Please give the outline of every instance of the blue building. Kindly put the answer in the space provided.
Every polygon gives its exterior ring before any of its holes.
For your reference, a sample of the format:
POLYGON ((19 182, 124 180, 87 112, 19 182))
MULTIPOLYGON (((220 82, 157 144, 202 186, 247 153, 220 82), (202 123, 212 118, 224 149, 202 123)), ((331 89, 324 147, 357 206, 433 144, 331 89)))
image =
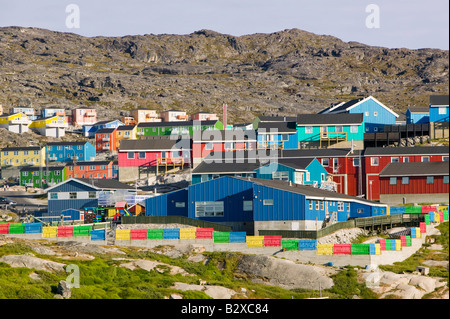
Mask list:
POLYGON ((62 214, 62 212, 70 209, 75 210, 82 210, 86 207, 99 207, 99 200, 106 196, 113 199, 116 194, 117 201, 121 201, 127 195, 135 195, 136 191, 135 188, 113 179, 93 179, 71 178, 45 190, 48 196, 48 216, 58 216, 62 214))
POLYGON ((95 137, 95 134, 97 130, 105 128, 116 128, 125 124, 118 120, 107 120, 105 121, 100 121, 94 124, 89 124, 83 125, 82 130, 82 132, 83 136, 88 137, 95 137))
POLYGON ((295 121, 291 122, 259 122, 257 132, 257 149, 298 149, 298 143, 296 123, 295 121))
POLYGON ((422 124, 429 123, 429 108, 413 107, 408 107, 408 108, 405 114, 406 114, 406 124, 422 124))
POLYGON ((448 122, 449 120, 449 95, 431 95, 429 98, 429 121, 432 122, 448 122))
POLYGON ((88 142, 52 142, 47 144, 47 161, 71 161, 75 159, 79 161, 89 161, 94 160, 96 155, 96 151, 94 146, 88 142))
POLYGON ((364 115, 365 129, 365 133, 383 132, 384 128, 384 125, 395 125, 399 115, 370 95, 369 97, 355 99, 347 102, 343 102, 331 106, 319 112, 319 114, 327 114, 350 113, 361 113, 364 115))
POLYGON ((330 224, 355 218, 386 214, 386 205, 343 194, 307 186, 276 180, 250 178, 223 177, 192 185, 184 189, 150 198, 145 200, 146 216, 159 216, 176 215, 228 225, 232 227, 234 231, 246 231, 250 234, 258 234, 259 230, 265 229, 286 230, 314 230, 321 229, 324 224, 330 224))
POLYGON ((280 159, 276 162, 270 163, 256 169, 256 178, 265 179, 281 180, 303 185, 308 185, 316 187, 321 187, 323 183, 327 180, 327 171, 316 158, 294 158, 292 159, 280 159))

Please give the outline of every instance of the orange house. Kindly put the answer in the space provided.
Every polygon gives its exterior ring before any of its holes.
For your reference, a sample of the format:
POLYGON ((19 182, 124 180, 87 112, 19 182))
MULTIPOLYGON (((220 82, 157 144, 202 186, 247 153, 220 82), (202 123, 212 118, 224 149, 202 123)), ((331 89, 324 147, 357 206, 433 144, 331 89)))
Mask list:
POLYGON ((97 152, 112 151, 117 151, 119 142, 118 143, 117 134, 117 128, 104 128, 96 131, 95 136, 95 142, 96 150, 97 152))
POLYGON ((71 177, 78 178, 103 179, 113 179, 113 161, 79 161, 77 162, 72 162, 67 164, 66 169, 66 179, 73 178, 71 177))

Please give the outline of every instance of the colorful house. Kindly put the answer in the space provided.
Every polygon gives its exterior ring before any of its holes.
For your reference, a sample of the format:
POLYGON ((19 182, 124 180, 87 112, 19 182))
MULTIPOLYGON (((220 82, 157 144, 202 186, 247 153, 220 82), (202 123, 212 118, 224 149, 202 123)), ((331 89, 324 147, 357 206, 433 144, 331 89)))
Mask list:
POLYGON ((203 131, 195 131, 192 138, 192 154, 194 166, 198 165, 205 157, 212 153, 217 154, 221 156, 220 152, 242 150, 256 150, 256 131, 230 130, 205 130, 203 131))
POLYGON ((43 108, 45 109, 41 109, 41 118, 47 118, 57 116, 64 118, 65 118, 66 114, 65 109, 61 108, 43 108))
POLYGON ((20 185, 31 187, 46 188, 58 184, 66 179, 66 166, 47 166, 38 168, 36 167, 25 167, 20 170, 20 185))
POLYGON ((256 178, 278 180, 282 180, 302 185, 307 185, 319 188, 325 188, 333 185, 327 182, 327 177, 328 173, 326 170, 316 158, 308 158, 286 159, 282 158, 275 162, 271 163, 256 169, 256 178))
POLYGON ((353 143, 353 149, 364 149, 364 136, 365 126, 363 113, 339 113, 337 114, 298 114, 296 123, 298 140, 300 144, 305 147, 326 147, 351 148, 353 143))
POLYGON ((104 128, 97 130, 95 133, 95 140, 96 152, 115 151, 116 151, 119 145, 119 143, 117 139, 117 128, 104 128))
POLYGON ((122 125, 124 126, 119 126, 117 129, 117 140, 120 145, 120 140, 126 140, 130 139, 133 140, 137 139, 137 125, 122 125))
POLYGON ((259 126, 259 123, 278 122, 294 122, 298 119, 294 116, 289 116, 291 117, 283 116, 258 116, 252 121, 252 125, 253 129, 257 130, 259 126))
POLYGON ((233 177, 256 177, 256 171, 254 171, 266 163, 263 163, 258 160, 249 160, 245 159, 241 161, 239 160, 234 160, 228 161, 224 158, 221 160, 215 160, 210 162, 207 160, 203 161, 194 168, 192 172, 192 184, 195 184, 219 178, 226 176, 233 177))
POLYGON ((437 203, 449 203, 449 162, 397 162, 395 163, 390 163, 379 173, 380 187, 380 201, 392 205, 411 203, 426 203, 430 202, 437 203))
POLYGON ((380 200, 380 195, 381 187, 379 173, 390 163, 428 162, 448 162, 449 158, 449 146, 424 146, 422 147, 389 147, 367 148, 364 152, 364 186, 366 198, 370 200, 380 200))
POLYGON ((430 122, 448 122, 449 120, 449 95, 431 95, 429 98, 429 116, 430 122))
POLYGON ((64 162, 75 160, 83 161, 87 160, 89 161, 94 160, 96 155, 96 151, 94 146, 88 142, 51 142, 47 144, 47 160, 52 161, 66 161, 64 162))
POLYGON ((27 147, 6 147, 1 150, 1 166, 40 166, 45 165, 46 147, 34 146, 27 147))
POLYGON ((31 120, 28 117, 28 116, 23 113, 16 113, 12 114, 5 114, 0 116, 0 127, 3 128, 7 129, 9 131, 16 133, 23 133, 28 132, 29 125, 31 124, 31 120))
POLYGON ((294 122, 259 122, 257 132, 257 149, 298 149, 298 140, 295 120, 294 122))
POLYGON ((159 136, 175 134, 184 135, 188 135, 192 136, 194 131, 197 130, 201 131, 210 129, 211 130, 224 130, 223 124, 219 121, 178 121, 174 122, 147 123, 139 123, 137 126, 137 137, 148 136, 159 136))
POLYGON ((118 167, 119 165, 118 177, 120 181, 134 181, 139 178, 147 176, 150 174, 155 175, 155 169, 158 175, 160 169, 163 173, 168 170, 177 168, 181 169, 191 164, 191 149, 190 140, 177 140, 166 137, 164 138, 132 140, 122 140, 118 152, 118 167))
POLYGON ((18 107, 14 107, 12 111, 12 114, 21 113, 25 114, 28 118, 29 120, 33 120, 37 118, 37 116, 35 113, 35 112, 34 108, 30 107, 20 106, 18 107))
POLYGON ((72 124, 75 126, 91 125, 96 123, 97 121, 97 114, 96 109, 87 107, 79 107, 81 108, 76 108, 72 110, 72 124))
POLYGON ((189 118, 185 111, 177 110, 171 109, 173 110, 169 110, 160 112, 160 118, 161 118, 163 122, 185 121, 187 121, 189 118))
POLYGON ((116 128, 125 124, 118 120, 107 120, 105 121, 101 121, 97 122, 94 124, 85 124, 82 128, 82 132, 85 137, 95 137, 95 131, 96 133, 99 129, 108 128, 116 128))
POLYGON ((429 108, 423 107, 408 107, 408 108, 405 114, 406 114, 406 124, 421 124, 428 123, 430 122, 429 113, 429 108))
POLYGON ((372 96, 368 96, 370 97, 354 99, 350 101, 333 105, 319 112, 319 114, 328 114, 351 113, 361 113, 364 115, 365 131, 367 133, 383 132, 384 128, 384 125, 395 125, 399 115, 383 104, 372 96))
POLYGON ((190 119, 192 121, 206 121, 219 120, 219 119, 215 113, 203 112, 203 111, 201 112, 196 112, 198 113, 191 114, 190 119))
POLYGON ((135 124, 146 122, 160 122, 162 121, 158 114, 155 110, 149 109, 136 109, 131 111, 131 115, 134 119, 135 124))
POLYGON ((385 213, 387 209, 386 205, 351 196, 303 185, 294 184, 286 181, 264 179, 231 177, 227 176, 191 185, 187 188, 153 197, 145 200, 146 216, 162 216, 177 215, 231 226, 234 231, 245 231, 249 234, 258 234, 260 230, 272 229, 281 230, 315 230, 320 229, 324 226, 352 218, 367 217, 385 213))
POLYGON ((73 178, 71 177, 78 178, 101 179, 112 179, 116 178, 113 173, 113 161, 77 161, 75 162, 67 163, 66 168, 66 179, 73 178))
POLYGON ((60 137, 65 136, 65 130, 68 126, 68 125, 64 118, 56 115, 50 117, 44 118, 40 118, 31 122, 29 128, 43 136, 60 137))
POLYGON ((113 179, 93 179, 71 178, 53 186, 45 189, 48 197, 48 216, 57 216, 61 215, 61 212, 69 209, 84 210, 84 208, 93 207, 98 207, 103 200, 108 199, 114 200, 117 199, 117 201, 122 200, 124 196, 137 194, 135 188, 113 179))

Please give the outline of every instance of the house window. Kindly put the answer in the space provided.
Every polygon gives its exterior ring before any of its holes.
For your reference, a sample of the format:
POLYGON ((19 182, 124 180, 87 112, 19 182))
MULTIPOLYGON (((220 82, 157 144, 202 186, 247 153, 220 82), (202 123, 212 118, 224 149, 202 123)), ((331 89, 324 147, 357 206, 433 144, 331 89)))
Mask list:
POLYGON ((280 171, 282 172, 273 172, 272 175, 272 179, 277 180, 283 180, 288 181, 289 179, 289 172, 285 171, 280 171))
POLYGON ((353 166, 355 167, 359 167, 360 163, 359 158, 354 158, 353 161, 353 166))
POLYGON ((328 158, 324 158, 323 160, 322 158, 322 164, 324 167, 328 167, 329 165, 329 159, 328 158))
POLYGON ((397 157, 392 157, 391 159, 391 163, 399 163, 399 158, 397 157))
POLYGON ((251 200, 244 200, 243 203, 243 211, 252 211, 253 209, 253 201, 251 200))
POLYGON ((350 212, 350 203, 347 203, 347 212, 350 212))
POLYGON ((78 145, 77 148, 77 150, 82 150, 82 145, 78 145))
POLYGON ((58 193, 56 192, 51 192, 50 195, 50 199, 58 199, 58 193))
POLYGON ((230 150, 233 149, 233 144, 235 143, 231 142, 225 142, 224 147, 226 150, 230 150))
POLYGON ((305 132, 306 134, 310 134, 313 133, 313 127, 311 126, 306 126, 305 128, 305 132))
POLYGON ((96 192, 89 192, 89 197, 90 199, 95 198, 96 198, 96 192))
POLYGON ((374 115, 375 117, 378 116, 378 112, 374 112, 374 115))
POLYGON ((82 171, 84 170, 84 166, 79 166, 79 170, 83 170, 82 171))
POLYGON ((374 127, 374 132, 378 132, 378 127, 374 127))
POLYGON ((421 159, 422 162, 429 162, 429 157, 427 156, 423 156, 421 159))
POLYGON ((365 116, 369 116, 369 112, 365 112, 365 116))
POLYGON ((18 151, 14 151, 13 153, 14 155, 18 155, 18 151))
POLYGON ((222 201, 201 201, 195 203, 195 216, 198 217, 220 217, 224 216, 224 202, 222 201))
POLYGON ((34 155, 38 155, 39 153, 39 151, 34 151, 34 155))
POLYGON ((178 208, 184 208, 185 206, 185 202, 175 202, 175 207, 178 208))
POLYGON ((144 152, 139 152, 138 155, 139 159, 145 159, 146 157, 146 153, 144 152))
POLYGON ((95 166, 90 166, 90 170, 95 170, 95 166))
POLYGON ((408 185, 409 183, 409 177, 402 177, 402 185, 408 185))
POLYGON ((442 161, 449 161, 449 156, 443 156, 442 159, 442 161))
POLYGON ((371 166, 378 166, 379 164, 379 158, 377 157, 371 157, 371 166))
POLYGON ((75 192, 70 192, 69 194, 69 198, 72 199, 77 199, 77 193, 75 192))
POLYGON ((324 201, 320 201, 320 210, 324 210, 324 201))
POLYGON ((312 200, 308 200, 309 204, 309 210, 312 210, 313 208, 313 201, 312 200))
POLYGON ((343 126, 336 126, 335 128, 335 132, 343 132, 343 126))
POLYGON ((353 133, 358 133, 358 126, 356 125, 351 125, 350 128, 350 132, 353 133))
POLYGON ((59 176, 60 175, 60 171, 55 171, 54 174, 59 176))
POLYGON ((396 185, 397 183, 397 177, 390 177, 389 184, 392 185, 396 185))
POLYGON ((403 160, 404 163, 408 163, 409 161, 409 157, 404 157, 403 160))
POLYGON ((438 114, 441 115, 445 115, 447 112, 445 107, 439 107, 438 110, 438 114))
POLYGON ((315 208, 317 210, 319 210, 320 203, 318 202, 320 201, 316 201, 315 205, 316 203, 315 208))
POLYGON ((443 176, 443 183, 445 184, 449 184, 449 176, 447 175, 448 176, 443 176))
POLYGON ((434 184, 434 176, 427 176, 426 184, 434 184))
POLYGON ((338 202, 338 211, 344 211, 344 203, 342 202, 338 202))
POLYGON ((264 199, 263 201, 263 205, 268 206, 273 206, 273 199, 264 199))
POLYGON ((128 152, 127 155, 127 159, 134 159, 135 158, 135 154, 132 152, 128 152))

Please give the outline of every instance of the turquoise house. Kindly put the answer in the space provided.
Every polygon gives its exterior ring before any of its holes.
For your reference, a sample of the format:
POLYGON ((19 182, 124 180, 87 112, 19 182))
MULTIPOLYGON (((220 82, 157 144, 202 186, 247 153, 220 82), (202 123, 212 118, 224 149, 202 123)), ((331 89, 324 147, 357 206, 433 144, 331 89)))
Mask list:
MULTIPOLYGON (((340 113, 338 114, 298 114, 297 119, 297 135, 299 144, 310 144, 321 147, 327 147, 342 142, 352 141, 358 143, 363 148, 365 125, 363 114, 359 113, 352 114, 346 113, 340 113)), ((351 147, 351 145, 342 145, 342 147, 351 147)))
POLYGON ((287 159, 280 159, 276 162, 268 164, 259 168, 255 169, 256 174, 256 178, 263 179, 282 180, 291 182, 297 184, 314 186, 315 187, 321 187, 327 179, 327 171, 316 158, 291 158, 287 159))
POLYGON ((364 115, 365 129, 366 133, 384 132, 384 125, 395 125, 399 115, 389 108, 373 97, 370 96, 365 98, 359 98, 333 105, 319 112, 319 114, 335 114, 346 113, 353 114, 360 113, 364 115))

